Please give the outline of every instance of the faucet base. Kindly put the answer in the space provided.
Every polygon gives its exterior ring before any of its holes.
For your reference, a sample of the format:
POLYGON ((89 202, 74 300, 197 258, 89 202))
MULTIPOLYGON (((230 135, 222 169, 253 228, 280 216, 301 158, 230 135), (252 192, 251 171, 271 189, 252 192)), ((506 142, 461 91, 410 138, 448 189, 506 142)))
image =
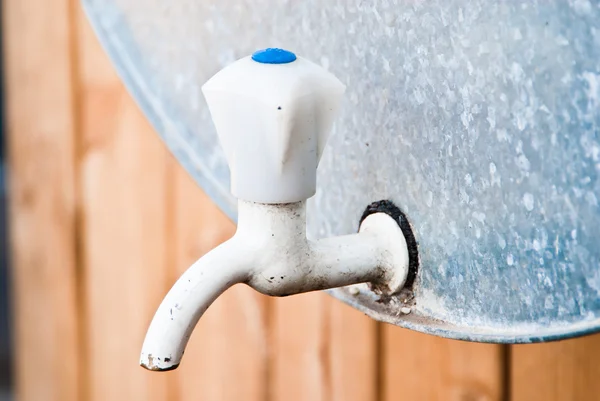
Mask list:
POLYGON ((384 213, 390 216, 398 225, 402 231, 407 246, 409 263, 407 276, 403 286, 406 289, 412 289, 417 276, 420 261, 419 258, 418 245, 411 225, 407 217, 403 211, 390 200, 381 200, 372 203, 367 206, 360 220, 361 225, 366 218, 375 213, 384 213))
POLYGON ((362 221, 359 230, 359 234, 368 234, 376 236, 379 249, 379 264, 382 271, 382 279, 370 282, 372 291, 380 295, 389 296, 398 293, 404 286, 407 280, 410 262, 409 257, 409 251, 406 239, 399 223, 393 216, 383 212, 378 212, 367 215, 362 221))

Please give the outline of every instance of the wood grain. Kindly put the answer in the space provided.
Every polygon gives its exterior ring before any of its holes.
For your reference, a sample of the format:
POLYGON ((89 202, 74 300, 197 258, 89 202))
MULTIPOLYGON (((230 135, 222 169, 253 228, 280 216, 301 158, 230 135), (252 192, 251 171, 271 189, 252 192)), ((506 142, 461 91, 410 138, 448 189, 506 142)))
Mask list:
POLYGON ((271 360, 270 393, 272 400, 306 401, 329 400, 376 400, 376 383, 377 365, 375 324, 356 311, 349 308, 323 293, 310 293, 279 299, 273 299, 271 307, 271 331, 270 342, 272 346, 271 360))
POLYGON ((329 399, 330 387, 330 362, 328 352, 329 336, 328 319, 330 303, 325 294, 319 293, 309 293, 271 300, 271 332, 269 340, 271 346, 271 358, 269 391, 272 400, 306 401, 321 401, 329 399))
POLYGON ((518 401, 595 401, 600 399, 600 334, 587 337, 544 344, 532 344, 511 346, 511 400, 518 401))
POLYGON ((3 2, 4 60, 6 89, 9 172, 9 219, 11 252, 15 351, 16 395, 20 401, 74 401, 80 399, 80 378, 77 292, 76 287, 78 277, 76 243, 77 208, 74 183, 76 171, 74 158, 76 145, 72 75, 71 33, 69 0, 7 0, 3 2))
POLYGON ((87 370, 85 399, 102 401, 131 400, 155 401, 170 399, 169 382, 170 374, 153 374, 138 367, 139 353, 149 322, 168 288, 169 271, 166 198, 167 186, 167 151, 128 94, 93 34, 83 14, 78 12, 77 47, 81 137, 80 172, 83 222, 82 226, 85 298, 81 300, 85 307, 84 322, 87 347, 85 351, 87 370))
POLYGON ((330 297, 327 302, 330 302, 330 360, 331 396, 330 401, 374 401, 378 399, 378 351, 379 347, 378 328, 378 323, 356 310, 330 297))
MULTIPOLYGON (((240 400, 261 401, 266 399, 267 355, 266 298, 245 285, 237 285, 227 291, 216 300, 199 322, 191 338, 181 365, 176 372, 178 401, 236 401, 240 400)), ((173 159, 173 201, 169 209, 174 216, 173 234, 169 240, 174 246, 174 265, 178 276, 200 257, 234 234, 235 226, 199 188, 177 162, 173 159)), ((217 270, 221 266, 212 266, 217 270)))
POLYGON ((487 344, 469 343, 435 337, 384 324, 382 351, 383 362, 382 393, 384 401, 400 400, 479 401, 502 401, 504 397, 504 362, 502 346, 487 344))

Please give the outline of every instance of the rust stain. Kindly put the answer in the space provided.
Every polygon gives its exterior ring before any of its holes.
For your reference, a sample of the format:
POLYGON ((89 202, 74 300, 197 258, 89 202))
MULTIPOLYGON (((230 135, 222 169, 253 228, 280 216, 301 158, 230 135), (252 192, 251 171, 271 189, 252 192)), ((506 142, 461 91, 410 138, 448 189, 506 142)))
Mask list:
MULTIPOLYGON (((178 368, 179 364, 176 364, 171 366, 165 367, 161 367, 154 364, 154 359, 160 360, 160 358, 155 358, 152 354, 148 355, 148 363, 140 363, 140 366, 150 371, 158 371, 162 372, 174 370, 178 368)), ((165 359, 164 357, 165 362, 170 362, 171 358, 170 357, 166 357, 165 359)))

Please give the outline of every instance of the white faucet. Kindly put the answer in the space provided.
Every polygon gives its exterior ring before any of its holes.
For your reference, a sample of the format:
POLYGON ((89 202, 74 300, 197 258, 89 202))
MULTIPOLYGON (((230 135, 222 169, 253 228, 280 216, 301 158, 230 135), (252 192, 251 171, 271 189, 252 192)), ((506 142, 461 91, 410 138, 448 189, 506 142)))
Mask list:
POLYGON ((261 293, 274 296, 283 296, 368 282, 374 290, 385 295, 394 294, 402 288, 408 273, 409 255, 405 238, 396 220, 384 212, 371 214, 361 222, 359 233, 313 241, 306 238, 305 203, 316 192, 316 169, 345 89, 339 80, 322 68, 285 50, 266 49, 239 60, 217 73, 202 88, 231 170, 231 191, 238 199, 238 229, 233 237, 198 260, 178 280, 161 303, 150 325, 142 348, 140 364, 149 370, 162 371, 177 369, 189 338, 199 319, 216 298, 234 284, 245 283, 261 293))

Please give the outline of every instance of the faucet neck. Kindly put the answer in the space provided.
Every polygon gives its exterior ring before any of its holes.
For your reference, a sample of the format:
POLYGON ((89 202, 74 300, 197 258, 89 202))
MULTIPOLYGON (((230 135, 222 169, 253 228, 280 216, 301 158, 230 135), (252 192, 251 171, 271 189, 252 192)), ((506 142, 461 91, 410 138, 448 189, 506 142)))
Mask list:
POLYGON ((237 237, 252 238, 259 240, 272 240, 276 237, 284 238, 288 241, 306 241, 306 201, 282 204, 265 204, 239 200, 238 203, 238 228, 236 234, 237 237))

